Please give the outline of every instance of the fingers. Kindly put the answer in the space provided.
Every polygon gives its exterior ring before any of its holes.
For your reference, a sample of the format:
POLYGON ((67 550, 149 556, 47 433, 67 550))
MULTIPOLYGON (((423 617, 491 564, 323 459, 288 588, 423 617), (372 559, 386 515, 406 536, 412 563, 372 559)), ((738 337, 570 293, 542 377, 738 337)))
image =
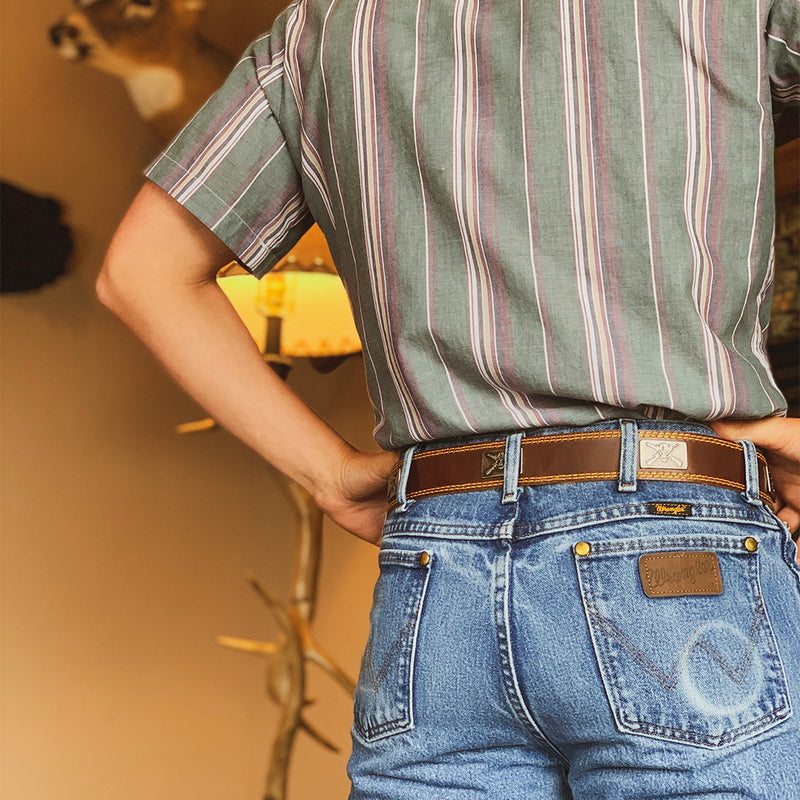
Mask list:
POLYGON ((800 527, 800 512, 791 506, 785 505, 776 512, 776 516, 786 524, 792 534, 796 533, 800 527))
POLYGON ((735 420, 715 421, 710 424, 713 430, 721 437, 729 440, 748 439, 758 446, 796 458, 800 456, 800 419, 780 417, 771 417, 757 420, 735 420))
POLYGON ((721 437, 732 440, 743 439, 750 440, 764 451, 769 463, 778 500, 776 514, 793 535, 800 529, 800 419, 792 418, 772 417, 758 420, 740 421, 719 421, 711 423, 713 430, 721 437))

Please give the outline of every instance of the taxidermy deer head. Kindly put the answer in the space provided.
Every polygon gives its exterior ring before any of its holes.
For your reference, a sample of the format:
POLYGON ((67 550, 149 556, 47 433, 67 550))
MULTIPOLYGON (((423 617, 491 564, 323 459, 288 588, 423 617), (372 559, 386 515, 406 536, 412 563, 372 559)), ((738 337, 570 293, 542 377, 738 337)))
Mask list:
POLYGON ((76 62, 80 61, 121 79, 138 111, 163 139, 171 139, 223 80, 233 65, 232 58, 200 37, 197 31, 198 18, 205 5, 204 0, 76 0, 76 7, 50 28, 51 41, 63 57, 76 62))

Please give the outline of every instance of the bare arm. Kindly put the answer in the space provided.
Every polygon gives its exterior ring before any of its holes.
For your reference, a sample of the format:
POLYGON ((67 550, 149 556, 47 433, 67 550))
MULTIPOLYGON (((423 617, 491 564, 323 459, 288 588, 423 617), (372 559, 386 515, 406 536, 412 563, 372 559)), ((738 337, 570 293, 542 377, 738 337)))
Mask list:
POLYGON ((390 453, 366 454, 352 448, 279 379, 263 360, 249 333, 215 282, 217 270, 234 257, 225 245, 178 203, 150 181, 141 190, 113 238, 97 284, 99 298, 139 336, 178 381, 219 422, 285 474, 310 491, 321 508, 339 524, 365 540, 378 542, 385 505, 386 480, 395 456, 390 453))
MULTIPOLYGON (((712 427, 718 435, 730 440, 747 439, 752 441, 764 451, 767 457, 778 497, 777 515, 795 534, 800 526, 800 419, 771 417, 759 420, 745 421, 730 420, 712 423, 712 427)), ((800 563, 800 545, 798 545, 798 560, 800 563)))

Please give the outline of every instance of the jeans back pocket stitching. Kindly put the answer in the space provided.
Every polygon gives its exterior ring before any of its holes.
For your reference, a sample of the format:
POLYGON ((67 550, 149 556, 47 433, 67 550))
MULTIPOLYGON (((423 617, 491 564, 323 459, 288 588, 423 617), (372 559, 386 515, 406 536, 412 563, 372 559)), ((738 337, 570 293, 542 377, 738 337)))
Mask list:
POLYGON ((384 681, 392 664, 397 656, 404 650, 410 649, 411 641, 405 641, 410 628, 415 626, 417 614, 414 607, 420 602, 415 598, 410 611, 410 617, 400 631, 386 654, 379 670, 375 671, 372 656, 372 640, 368 641, 364 655, 365 669, 368 673, 368 681, 368 685, 376 691, 384 681))
MULTIPOLYGON (((617 701, 611 704, 612 715, 620 722, 620 730, 635 733, 645 733, 704 746, 724 746, 767 729, 791 716, 792 710, 789 702, 783 665, 778 661, 778 669, 784 682, 778 685, 773 707, 760 716, 740 725, 737 729, 718 736, 652 723, 625 714, 625 703, 621 693, 616 661, 608 645, 608 637, 596 636, 593 617, 602 628, 604 620, 619 636, 612 637, 658 681, 658 676, 643 663, 630 648, 640 652, 632 642, 597 610, 595 588, 592 580, 584 580, 584 571, 589 572, 593 557, 576 557, 578 580, 589 627, 590 638, 602 667, 599 676, 606 687, 609 702, 614 695, 617 701), (631 647, 626 647, 621 639, 625 640, 631 647)), ((753 587, 756 606, 742 662, 742 684, 762 629, 769 624, 766 606, 760 587, 757 559, 751 558, 748 571, 750 583, 753 587)), ((634 546, 618 543, 594 549, 594 553, 605 555, 631 554, 668 543, 662 539, 648 547, 634 546)), ((711 547, 719 552, 736 553, 738 549, 717 546, 707 537, 693 543, 701 547, 711 547)), ((776 643, 770 629, 766 628, 767 638, 771 641, 773 650, 766 655, 779 659, 776 643)), ((659 673, 664 673, 643 654, 643 658, 659 673)), ((671 688, 659 681, 666 690, 671 688)))
POLYGON ((606 617, 593 606, 588 609, 597 622, 611 634, 631 657, 666 690, 670 691, 674 689, 684 669, 695 650, 701 649, 736 683, 741 686, 748 671, 753 652, 758 642, 759 634, 765 620, 763 598, 759 596, 757 602, 744 654, 738 665, 735 669, 715 647, 701 637, 696 637, 694 630, 689 636, 671 671, 667 674, 655 664, 623 633, 606 617))
POLYGON ((397 657, 405 652, 410 654, 408 668, 408 707, 401 710, 400 716, 371 725, 365 724, 358 714, 354 714, 354 727, 366 741, 374 741, 396 733, 401 733, 413 729, 413 683, 417 633, 427 590, 433 558, 425 564, 419 562, 420 553, 410 553, 389 551, 379 553, 379 564, 404 567, 424 571, 423 576, 416 591, 409 598, 407 609, 409 617, 390 648, 376 676, 372 660, 372 637, 368 640, 362 662, 363 666, 359 679, 360 684, 366 676, 364 674, 368 666, 370 677, 367 684, 373 691, 377 692, 397 657), (410 629, 414 631, 412 636, 408 637, 410 629))

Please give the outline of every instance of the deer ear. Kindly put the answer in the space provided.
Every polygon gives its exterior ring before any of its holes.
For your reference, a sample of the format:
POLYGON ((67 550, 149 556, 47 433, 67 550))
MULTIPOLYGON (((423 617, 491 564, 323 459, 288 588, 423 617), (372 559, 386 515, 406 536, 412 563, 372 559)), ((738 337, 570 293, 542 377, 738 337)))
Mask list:
POLYGON ((178 20, 182 26, 188 29, 194 29, 197 25, 199 16, 205 10, 206 6, 205 0, 172 0, 171 4, 174 12, 178 20))

